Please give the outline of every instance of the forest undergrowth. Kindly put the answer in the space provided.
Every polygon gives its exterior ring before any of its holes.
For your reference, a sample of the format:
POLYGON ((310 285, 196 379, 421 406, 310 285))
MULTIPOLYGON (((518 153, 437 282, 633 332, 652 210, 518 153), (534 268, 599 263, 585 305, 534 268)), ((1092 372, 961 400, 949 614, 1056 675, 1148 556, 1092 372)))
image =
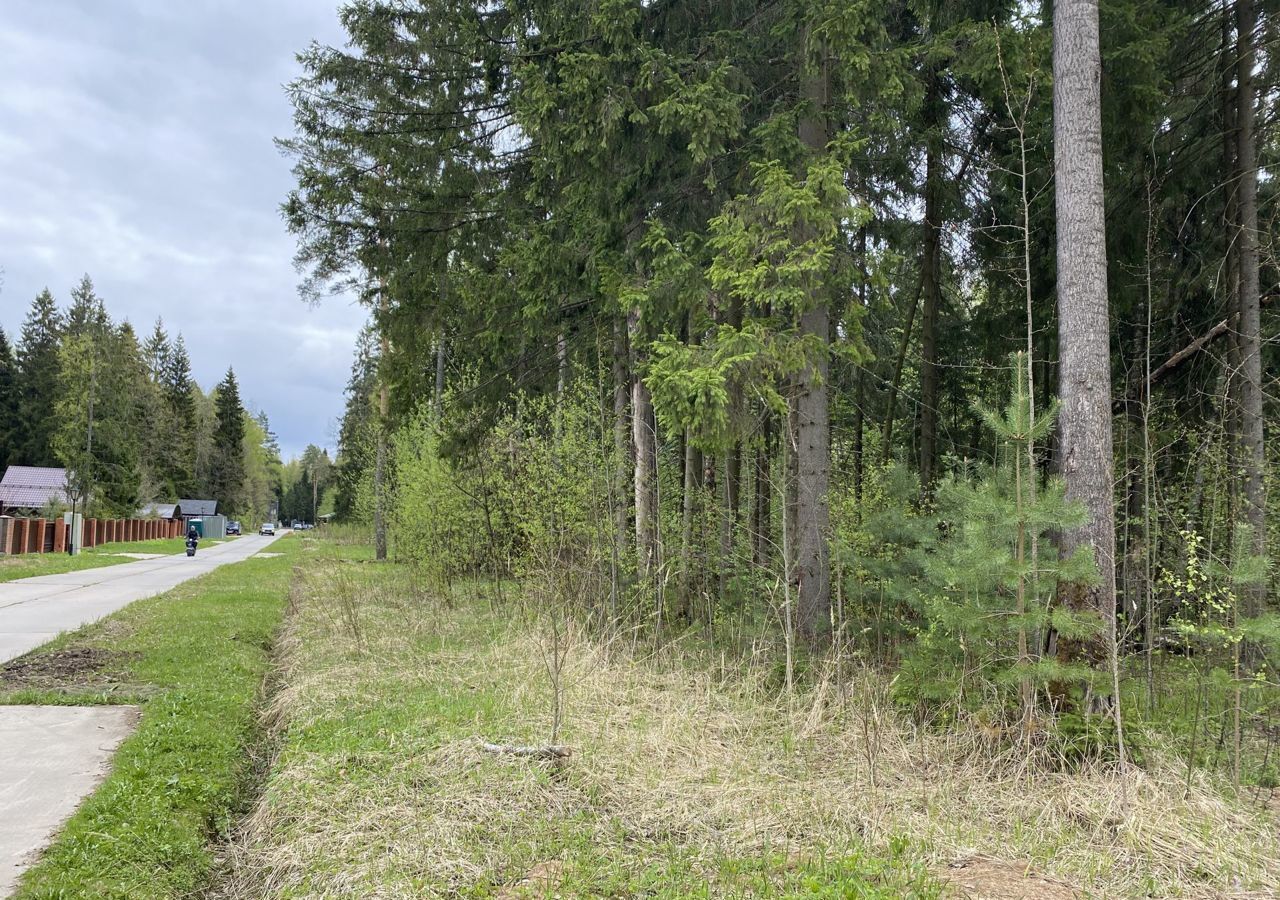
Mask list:
POLYGON ((891 701, 891 674, 875 667, 842 670, 818 663, 788 689, 779 682, 779 647, 758 643, 746 652, 714 651, 693 635, 656 646, 635 631, 604 637, 562 619, 533 613, 509 584, 499 607, 493 585, 460 582, 449 596, 423 593, 408 566, 362 564, 363 548, 333 543, 330 560, 296 577, 283 657, 283 685, 270 717, 283 740, 263 796, 234 846, 226 897, 372 896, 940 896, 949 867, 970 857, 991 857, 1059 879, 1092 896, 1263 897, 1280 890, 1276 821, 1205 769, 1189 773, 1176 755, 1149 741, 1141 767, 1053 760, 972 721, 936 728, 915 722, 891 701), (571 748, 572 756, 551 764, 484 752, 482 741, 539 745, 551 739, 571 748))

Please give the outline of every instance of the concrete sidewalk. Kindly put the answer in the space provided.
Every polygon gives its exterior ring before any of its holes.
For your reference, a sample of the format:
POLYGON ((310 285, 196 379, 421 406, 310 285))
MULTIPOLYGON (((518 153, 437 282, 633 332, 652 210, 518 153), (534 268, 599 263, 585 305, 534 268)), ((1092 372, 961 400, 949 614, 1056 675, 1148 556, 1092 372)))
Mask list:
POLYGON ((222 565, 241 561, 268 547, 277 538, 249 535, 219 545, 202 547, 193 558, 186 557, 185 553, 111 566, 0 583, 0 664, 30 651, 65 631, 73 630, 103 617, 139 599, 163 593, 190 579, 210 572, 222 565))
POLYGON ((87 707, 44 707, 0 706, 0 833, 0 897, 10 897, 22 872, 31 865, 37 854, 108 772, 111 755, 137 723, 137 707, 117 706, 87 707))

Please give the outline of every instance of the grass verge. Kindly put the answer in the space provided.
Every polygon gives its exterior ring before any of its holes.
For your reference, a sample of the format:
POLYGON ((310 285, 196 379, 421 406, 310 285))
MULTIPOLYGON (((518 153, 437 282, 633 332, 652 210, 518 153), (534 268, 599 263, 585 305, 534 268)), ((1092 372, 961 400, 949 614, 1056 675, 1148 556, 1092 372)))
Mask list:
MULTIPOLYGON (((228 874, 216 895, 223 898, 378 897, 748 897, 939 897, 942 887, 923 867, 912 843, 898 836, 868 842, 852 830, 824 842, 803 840, 804 822, 786 821, 774 804, 789 751, 776 742, 763 750, 765 757, 710 771, 701 759, 676 759, 684 744, 662 746, 665 724, 643 697, 610 695, 627 706, 577 711, 565 735, 581 753, 559 766, 485 753, 476 738, 523 742, 544 738, 549 709, 541 657, 518 628, 477 600, 442 606, 416 592, 405 569, 346 558, 309 565, 306 577, 296 584, 290 621, 280 641, 283 686, 270 713, 280 736, 279 752, 259 803, 232 847, 228 874), (667 809, 666 794, 694 781, 745 801, 746 821, 700 821, 683 798, 667 809), (638 766, 625 773, 616 768, 632 757, 638 766)), ((638 669, 616 687, 635 687, 638 669)), ((359 552, 329 547, 349 558, 359 552)))
POLYGON ((0 702, 141 703, 142 715, 137 731, 120 746, 107 779, 84 803, 21 883, 16 898, 184 898, 203 887, 215 858, 211 843, 223 837, 245 805, 253 771, 252 747, 261 735, 257 714, 274 637, 282 617, 298 544, 287 538, 272 547, 281 557, 249 560, 219 568, 168 593, 136 602, 98 623, 61 638, 7 666, 0 688, 0 702), (90 665, 67 663, 88 658, 90 665))
MULTIPOLYGON (((918 729, 895 713, 880 672, 824 680, 786 697, 774 687, 772 658, 729 662, 676 643, 657 653, 525 619, 518 606, 494 611, 486 601, 458 597, 445 604, 420 593, 402 567, 319 557, 293 589, 292 615, 280 645, 284 684, 269 712, 280 746, 265 791, 230 849, 221 898, 383 897, 935 897, 950 884, 987 897, 1272 896, 1280 887, 1275 824, 1265 813, 1230 800, 1215 783, 1162 764, 1153 748, 1149 767, 1122 776, 1107 768, 1049 772, 972 734, 918 729), (575 751, 558 765, 486 753, 479 742, 547 743, 553 712, 549 660, 562 653, 563 740, 575 751), (969 887, 969 879, 1004 879, 1005 888, 969 887)), ((353 556, 352 547, 328 548, 323 552, 353 556)))
MULTIPOLYGON (((0 556, 0 582, 44 575, 50 575, 133 562, 133 558, 120 555, 125 553, 176 554, 184 552, 185 546, 183 538, 168 538, 145 541, 110 543, 84 550, 74 557, 64 553, 26 554, 15 556, 0 556)), ((213 546, 224 541, 201 541, 202 546, 213 546)))

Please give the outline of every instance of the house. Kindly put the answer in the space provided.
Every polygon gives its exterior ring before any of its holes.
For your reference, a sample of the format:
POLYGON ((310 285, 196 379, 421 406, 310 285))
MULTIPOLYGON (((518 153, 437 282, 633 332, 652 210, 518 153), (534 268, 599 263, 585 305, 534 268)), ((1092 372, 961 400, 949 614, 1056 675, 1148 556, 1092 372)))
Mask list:
POLYGON ((177 511, 177 504, 153 503, 142 505, 138 511, 138 517, 143 518, 176 519, 181 517, 177 511))
POLYGON ((51 503, 70 505, 71 501, 67 493, 66 469, 57 467, 41 467, 10 465, 0 480, 0 514, 12 514, 16 512, 36 512, 51 503))
POLYGON ((212 516, 216 514, 217 501, 209 499, 204 500, 198 499, 180 499, 176 505, 171 517, 186 520, 208 516, 212 516))

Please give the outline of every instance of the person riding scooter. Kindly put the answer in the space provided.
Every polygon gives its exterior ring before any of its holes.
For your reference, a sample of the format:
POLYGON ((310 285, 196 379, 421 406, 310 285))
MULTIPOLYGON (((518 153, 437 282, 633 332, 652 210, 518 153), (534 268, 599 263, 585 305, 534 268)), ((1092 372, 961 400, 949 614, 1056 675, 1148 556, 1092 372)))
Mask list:
POLYGON ((189 527, 186 538, 186 553, 189 558, 194 556, 198 545, 199 535, 194 525, 189 527))

